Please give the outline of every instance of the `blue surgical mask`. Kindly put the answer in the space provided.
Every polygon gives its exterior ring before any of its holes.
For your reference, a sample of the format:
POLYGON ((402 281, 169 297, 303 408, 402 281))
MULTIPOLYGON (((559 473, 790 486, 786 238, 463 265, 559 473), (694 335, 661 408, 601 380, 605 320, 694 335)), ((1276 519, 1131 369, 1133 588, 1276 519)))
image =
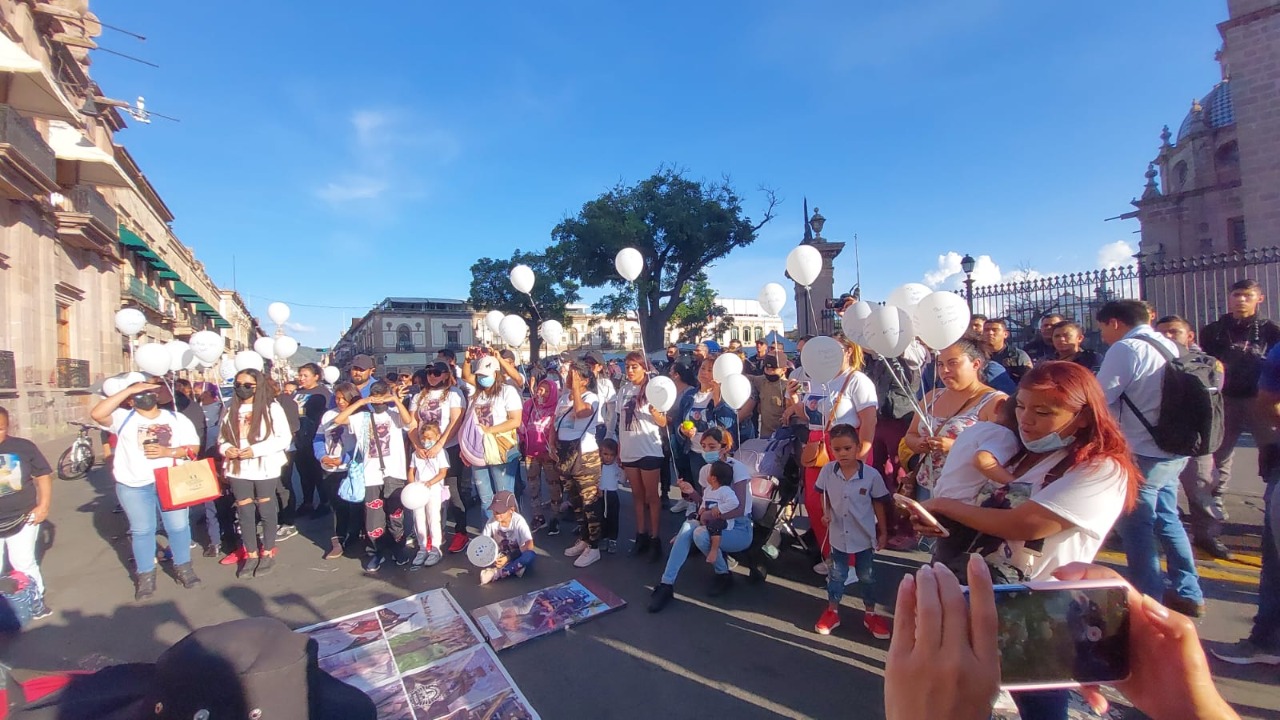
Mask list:
POLYGON ((706 463, 713 463, 719 461, 721 457, 721 451, 705 451, 701 454, 706 463))
POLYGON ((493 376, 482 375, 477 377, 477 384, 482 388, 489 388, 494 385, 495 379, 493 376))
POLYGON ((422 444, 424 449, 430 449, 436 445, 435 440, 424 440, 422 444))
POLYGON ((1069 447, 1075 442, 1075 436, 1071 435, 1064 438, 1056 431, 1034 440, 1028 440, 1019 427, 1019 435, 1026 450, 1035 453, 1048 453, 1069 447))

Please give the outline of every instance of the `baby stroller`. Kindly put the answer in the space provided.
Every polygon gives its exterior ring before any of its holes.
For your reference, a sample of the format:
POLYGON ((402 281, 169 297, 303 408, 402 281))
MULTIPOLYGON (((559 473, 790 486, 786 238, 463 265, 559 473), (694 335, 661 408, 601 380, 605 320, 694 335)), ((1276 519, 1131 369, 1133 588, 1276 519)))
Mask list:
POLYGON ((800 503, 799 490, 801 486, 795 433, 789 428, 780 428, 771 437, 746 441, 735 454, 735 458, 751 470, 750 491, 752 506, 753 532, 752 542, 747 550, 731 555, 748 569, 751 582, 762 582, 768 575, 767 561, 777 558, 783 538, 792 538, 804 551, 809 550, 801 534, 791 523, 799 514, 800 503))

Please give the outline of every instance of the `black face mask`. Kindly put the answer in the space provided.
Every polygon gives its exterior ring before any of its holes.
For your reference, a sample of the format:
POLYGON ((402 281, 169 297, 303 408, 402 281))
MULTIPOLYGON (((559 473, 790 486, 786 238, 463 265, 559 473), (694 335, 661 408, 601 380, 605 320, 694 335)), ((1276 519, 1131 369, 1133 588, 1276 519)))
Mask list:
POLYGON ((379 413, 384 412, 387 408, 387 403, 374 403, 369 406, 374 410, 372 411, 379 413))
POLYGON ((782 377, 778 375, 769 374, 771 373, 765 372, 765 378, 770 382, 778 382, 782 377))
POLYGON ((148 411, 155 409, 158 405, 158 399, 156 394, 151 392, 136 394, 132 398, 132 403, 134 408, 139 410, 148 411))
POLYGON ((235 387, 234 390, 235 395, 242 401, 247 401, 252 399, 256 392, 256 388, 242 387, 235 387))

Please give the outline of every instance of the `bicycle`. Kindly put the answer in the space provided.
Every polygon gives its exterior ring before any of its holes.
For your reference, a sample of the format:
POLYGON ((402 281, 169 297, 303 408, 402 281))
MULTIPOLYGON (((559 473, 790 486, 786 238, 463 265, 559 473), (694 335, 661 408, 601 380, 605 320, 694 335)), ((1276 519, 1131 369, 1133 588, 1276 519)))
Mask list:
POLYGON ((98 426, 76 422, 68 422, 68 424, 79 428, 78 436, 66 450, 59 457, 57 465, 57 475, 64 480, 74 480, 84 477, 93 466, 95 462, 92 443, 90 436, 90 431, 99 429, 98 426))

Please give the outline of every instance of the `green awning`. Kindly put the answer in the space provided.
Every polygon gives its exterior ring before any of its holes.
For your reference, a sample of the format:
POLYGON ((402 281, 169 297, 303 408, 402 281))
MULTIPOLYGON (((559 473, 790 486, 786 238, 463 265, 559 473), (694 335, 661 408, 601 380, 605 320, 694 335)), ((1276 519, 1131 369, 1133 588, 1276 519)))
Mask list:
POLYGON ((215 318, 219 316, 215 309, 203 301, 196 301, 195 304, 197 311, 210 317, 215 318))
POLYGON ((146 242, 138 235, 121 224, 119 227, 119 238, 122 245, 139 250, 144 250, 151 251, 146 242))
POLYGON ((159 256, 148 248, 134 248, 135 252, 149 263, 159 260, 159 256))
POLYGON ((157 270, 173 272, 171 267, 157 255, 153 253, 151 258, 148 258, 148 263, 157 270))
POLYGON ((202 302, 202 298, 195 290, 175 277, 173 285, 174 294, 179 298, 188 299, 192 302, 202 302))
POLYGON ((162 270, 158 273, 158 277, 163 280, 167 280, 176 281, 180 279, 180 277, 177 273, 170 269, 162 270))
POLYGON ((214 319, 213 322, 214 326, 221 329, 231 329, 232 325, 224 319, 220 317, 214 319))

